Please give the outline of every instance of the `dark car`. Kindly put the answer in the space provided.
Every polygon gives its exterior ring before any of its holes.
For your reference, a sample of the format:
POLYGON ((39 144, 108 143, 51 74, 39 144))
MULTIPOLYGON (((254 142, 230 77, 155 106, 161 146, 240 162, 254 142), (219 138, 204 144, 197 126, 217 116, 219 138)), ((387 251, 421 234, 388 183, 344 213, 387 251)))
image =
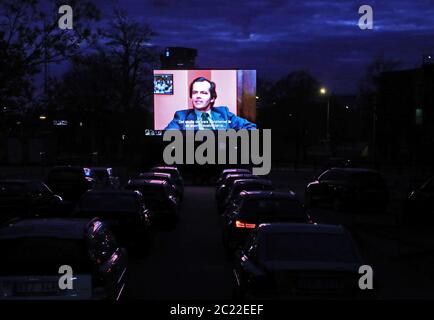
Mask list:
POLYGON ((63 199, 59 196, 54 194, 43 182, 35 180, 0 180, 0 221, 8 220, 15 217, 28 217, 46 214, 53 214, 62 209, 63 199))
POLYGON ((178 199, 180 202, 183 196, 183 188, 180 188, 178 184, 176 179, 170 174, 169 173, 155 172, 142 172, 137 175, 136 179, 157 180, 166 181, 173 188, 178 199))
POLYGON ((95 179, 90 176, 90 168, 75 166, 59 166, 51 169, 46 177, 45 182, 51 190, 62 197, 64 199, 74 203, 88 190, 92 189, 95 185, 95 179))
POLYGON ((152 241, 152 220, 153 216, 151 211, 145 207, 144 201, 142 196, 138 191, 122 190, 90 190, 81 197, 76 207, 73 217, 86 218, 91 218, 96 217, 101 218, 115 235, 117 240, 123 245, 129 248, 139 249, 142 254, 149 247, 152 241))
POLYGON ((168 225, 173 226, 178 222, 178 206, 177 197, 172 187, 165 181, 157 180, 135 179, 130 179, 125 187, 126 190, 137 190, 142 194, 147 206, 154 214, 155 221, 160 225, 170 224, 168 225))
POLYGON ((281 223, 261 224, 255 231, 254 229, 242 250, 237 252, 233 272, 234 276, 233 281, 235 298, 265 299, 342 298, 346 299, 362 297, 362 291, 358 285, 360 276, 358 272, 360 266, 364 264, 356 246, 350 235, 342 226, 326 225, 281 223))
POLYGON ((261 223, 278 222, 286 222, 311 223, 310 216, 306 213, 303 205, 298 199, 294 192, 255 191, 243 191, 227 208, 222 217, 222 236, 223 244, 229 256, 236 249, 242 246, 249 233, 261 223))
POLYGON ((333 168, 324 172, 316 179, 308 184, 305 191, 306 203, 307 207, 321 206, 325 205, 333 208, 334 210, 339 211, 344 209, 351 210, 368 209, 374 212, 386 212, 389 198, 387 186, 382 176, 378 171, 364 168, 333 168))
POLYGON ((229 174, 252 174, 252 172, 248 169, 244 169, 238 168, 240 169, 234 168, 230 169, 224 169, 221 173, 216 183, 217 188, 219 186, 220 186, 229 174))
POLYGON ((236 173, 238 174, 229 174, 216 189, 216 193, 215 195, 217 203, 219 203, 223 201, 228 195, 233 184, 235 180, 244 179, 260 179, 259 177, 250 173, 239 173, 241 174, 236 173))
POLYGON ((162 173, 167 173, 171 175, 176 182, 177 187, 180 192, 180 199, 182 202, 184 195, 184 181, 179 171, 176 167, 170 166, 156 166, 152 168, 148 171, 162 173))
POLYGON ((220 214, 223 212, 230 202, 234 200, 243 191, 269 191, 274 190, 274 188, 271 180, 265 179, 239 179, 235 180, 226 198, 221 202, 217 203, 218 207, 218 211, 220 214))
POLYGON ((407 225, 416 224, 422 224, 434 221, 434 177, 431 177, 426 181, 418 188, 410 192, 408 196, 405 200, 403 212, 402 222, 407 225))
POLYGON ((93 179, 94 179, 94 188, 98 188, 105 189, 103 188, 115 189, 119 189, 120 185, 119 177, 113 174, 113 168, 109 167, 92 167, 85 170, 85 175, 93 179))
POLYGON ((119 247, 113 235, 102 221, 95 219, 59 219, 21 219, 12 220, 0 226, 0 250, 2 254, 2 262, 0 266, 0 299, 43 299, 47 300, 62 299, 105 299, 116 300, 120 299, 126 282, 127 268, 127 254, 125 249, 119 247), (71 289, 61 289, 59 283, 66 283, 60 278, 64 273, 61 266, 69 266, 73 276, 71 289))

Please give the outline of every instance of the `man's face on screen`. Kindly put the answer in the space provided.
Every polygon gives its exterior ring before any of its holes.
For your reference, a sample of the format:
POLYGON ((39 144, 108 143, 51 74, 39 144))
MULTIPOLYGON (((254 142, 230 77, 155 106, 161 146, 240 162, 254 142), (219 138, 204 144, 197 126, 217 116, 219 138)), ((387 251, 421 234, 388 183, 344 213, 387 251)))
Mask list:
POLYGON ((210 83, 206 81, 201 81, 203 82, 196 82, 193 84, 192 91, 192 101, 194 108, 199 110, 202 111, 206 111, 210 109, 211 105, 214 101, 215 100, 211 98, 210 87, 210 83))

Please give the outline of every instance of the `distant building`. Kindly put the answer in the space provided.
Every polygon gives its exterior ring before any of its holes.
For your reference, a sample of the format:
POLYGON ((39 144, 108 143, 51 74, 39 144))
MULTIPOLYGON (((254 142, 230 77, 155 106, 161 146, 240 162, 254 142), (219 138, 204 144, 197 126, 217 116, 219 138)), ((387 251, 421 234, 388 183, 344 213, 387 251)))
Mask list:
POLYGON ((378 99, 376 133, 378 155, 385 160, 392 161, 396 160, 411 163, 434 163, 434 63, 428 63, 428 57, 421 67, 416 69, 386 72, 381 75, 378 99))
POLYGON ((195 69, 196 66, 195 61, 197 55, 197 51, 196 49, 180 47, 167 47, 160 56, 161 65, 161 69, 195 69))

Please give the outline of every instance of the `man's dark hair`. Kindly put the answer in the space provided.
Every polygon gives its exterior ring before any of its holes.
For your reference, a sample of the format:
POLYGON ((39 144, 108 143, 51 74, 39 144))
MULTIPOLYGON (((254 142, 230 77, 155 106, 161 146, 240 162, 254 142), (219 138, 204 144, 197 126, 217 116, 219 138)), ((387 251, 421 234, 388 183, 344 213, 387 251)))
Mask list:
POLYGON ((196 82, 206 82, 210 83, 210 93, 211 99, 216 99, 217 97, 216 88, 216 84, 213 82, 204 77, 198 77, 192 81, 190 85, 190 89, 189 94, 190 92, 190 98, 192 98, 192 94, 193 84, 196 82))

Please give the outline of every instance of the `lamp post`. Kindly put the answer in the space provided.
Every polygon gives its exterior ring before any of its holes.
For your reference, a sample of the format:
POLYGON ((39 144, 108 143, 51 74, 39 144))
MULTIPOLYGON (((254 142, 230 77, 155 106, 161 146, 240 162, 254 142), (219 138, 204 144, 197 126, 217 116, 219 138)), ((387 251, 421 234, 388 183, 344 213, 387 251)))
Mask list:
MULTIPOLYGON (((326 141, 329 142, 330 140, 330 99, 328 95, 327 97, 327 111, 326 128, 326 141)), ((327 90, 325 87, 321 87, 320 90, 320 94, 324 96, 327 95, 327 90)))

